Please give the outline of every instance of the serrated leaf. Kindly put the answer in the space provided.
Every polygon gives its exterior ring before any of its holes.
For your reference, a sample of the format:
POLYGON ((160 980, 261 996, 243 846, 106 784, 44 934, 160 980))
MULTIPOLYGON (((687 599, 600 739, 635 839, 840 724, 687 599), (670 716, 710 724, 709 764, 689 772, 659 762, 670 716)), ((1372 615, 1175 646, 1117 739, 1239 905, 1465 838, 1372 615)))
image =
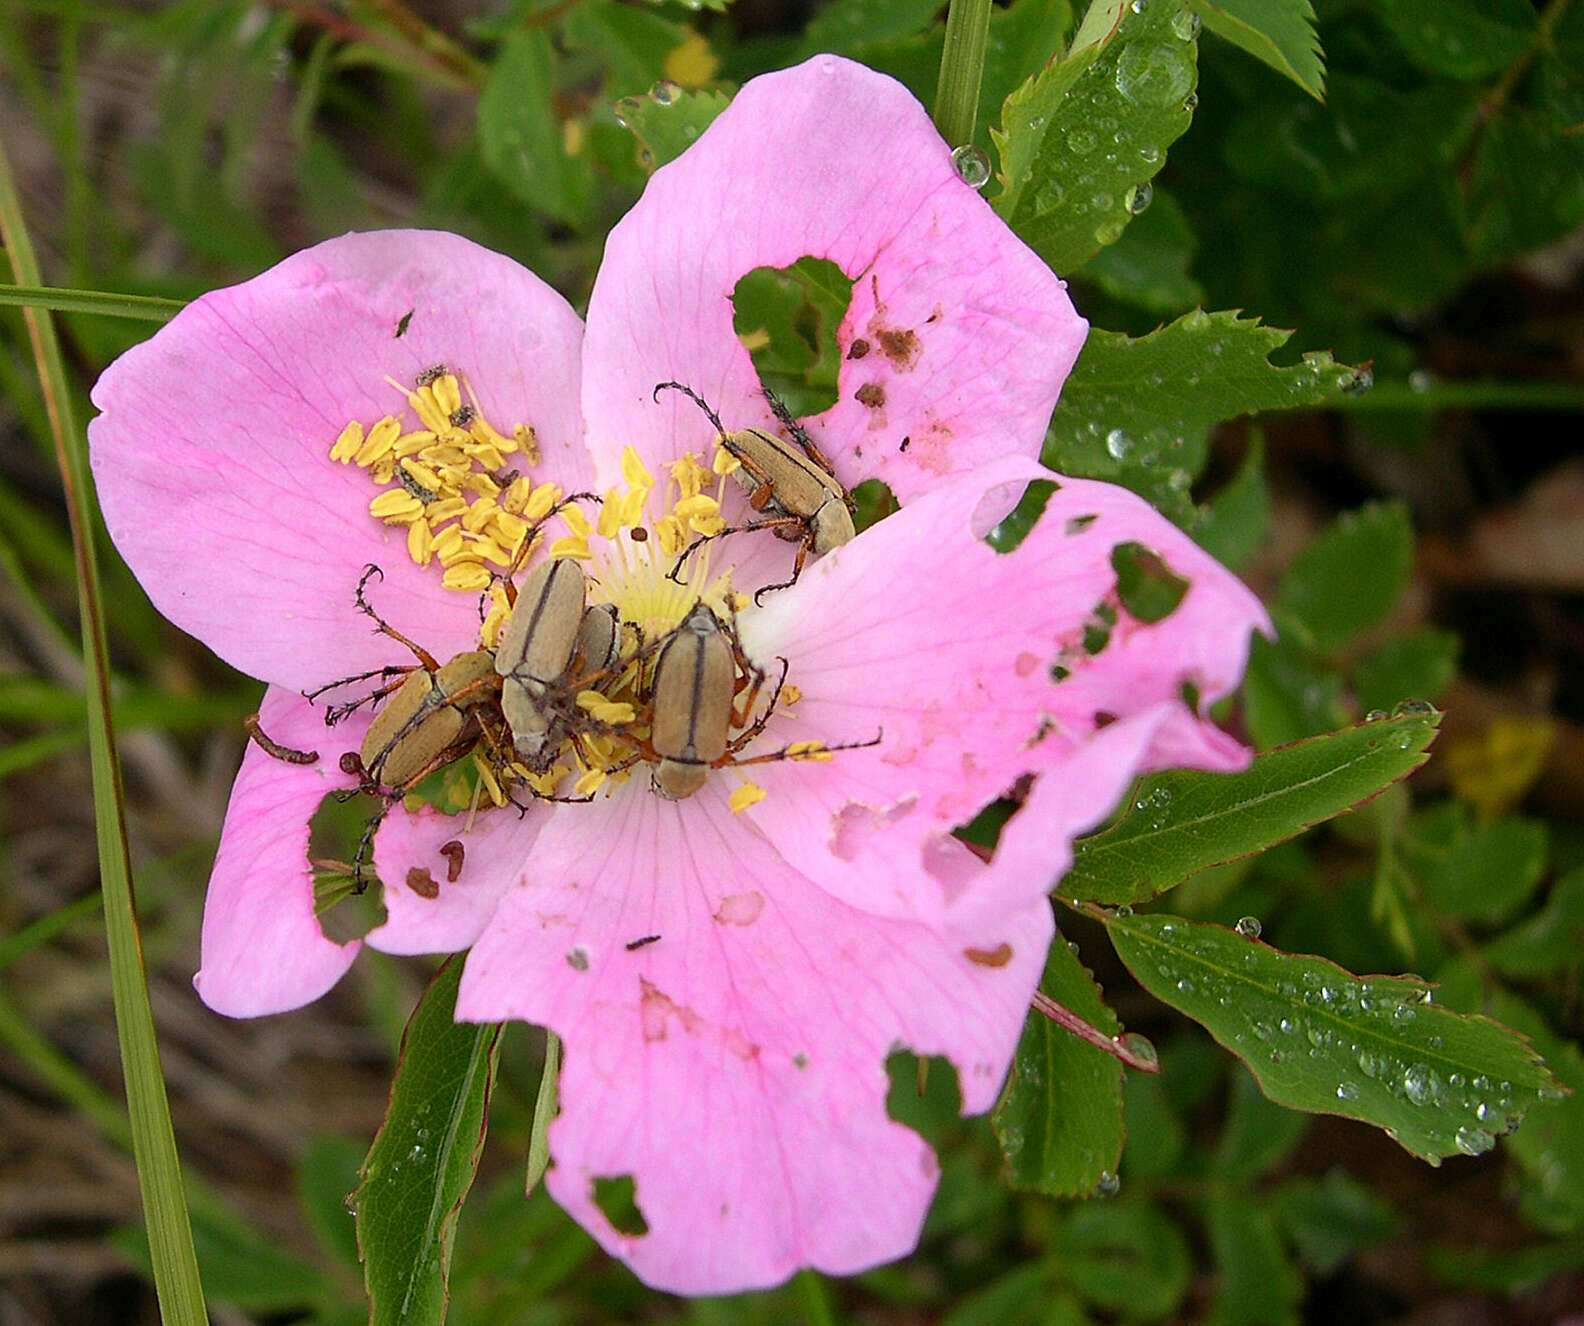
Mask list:
POLYGON ((1548 243, 1572 231, 1584 218, 1584 146, 1578 133, 1562 133, 1549 117, 1521 109, 1511 109, 1486 125, 1475 159, 1468 200, 1472 247, 1481 263, 1489 264, 1548 243))
POLYGON ((1351 715, 1342 700, 1342 679, 1337 673, 1322 666, 1312 653, 1296 644, 1289 633, 1272 641, 1260 636, 1253 639, 1244 679, 1243 698, 1245 722, 1257 748, 1264 751, 1326 733, 1345 723, 1351 715))
MULTIPOLYGON (((1095 1193, 1104 1173, 1116 1174, 1122 1150, 1122 1066, 1115 1057, 1073 1035, 1037 1011, 1029 1012, 1008 1083, 992 1116, 992 1124, 1005 1157, 1013 1186, 1057 1196, 1083 1196, 1095 1193)), ((1118 1023, 1076 957, 1059 938, 1051 947, 1040 989, 1100 1030, 1115 1035, 1118 1023)))
POLYGON ((1062 897, 1126 905, 1156 896, 1203 869, 1258 852, 1370 799, 1423 763, 1441 717, 1433 711, 1350 727, 1265 753, 1242 773, 1217 774, 1188 770, 1168 771, 1142 780, 1124 817, 1104 830, 1077 842, 1073 867, 1057 888, 1062 897))
POLYGON ((1293 81, 1318 101, 1323 98, 1325 71, 1311 0, 1193 0, 1193 7, 1210 30, 1293 81))
POLYGON ((1404 839, 1403 855, 1423 883, 1425 894, 1440 912, 1464 920, 1499 922, 1517 911, 1538 885, 1546 866, 1549 844, 1548 828, 1543 822, 1509 816, 1486 823, 1471 823, 1467 809, 1454 801, 1437 806, 1431 814, 1417 817, 1413 833, 1404 839))
POLYGON ((653 93, 624 98, 615 105, 616 115, 638 140, 640 165, 651 171, 680 156, 731 102, 724 92, 712 90, 669 90, 657 101, 653 93))
POLYGON ((552 217, 575 225, 585 216, 592 190, 592 174, 587 155, 569 156, 561 121, 552 108, 554 58, 548 35, 540 29, 516 32, 504 45, 478 101, 478 130, 481 153, 491 172, 518 198, 552 217))
POLYGON ((1310 352, 1298 366, 1276 367, 1268 359, 1292 334, 1227 311, 1209 313, 1196 310, 1141 338, 1093 329, 1062 391, 1043 450, 1044 463, 1063 474, 1115 481, 1139 493, 1180 522, 1192 516, 1187 490, 1204 466, 1209 429, 1223 420, 1264 410, 1309 407, 1330 401, 1359 384, 1359 372, 1336 363, 1327 352, 1310 352))
POLYGON ((1345 1170, 1332 1169, 1322 1179, 1296 1178, 1283 1185, 1276 1195, 1276 1206, 1288 1237, 1305 1262, 1322 1278, 1327 1277, 1359 1250, 1383 1242, 1391 1235, 1395 1222, 1391 1207, 1368 1187, 1351 1177, 1345 1170))
POLYGON ((991 131, 999 162, 999 192, 991 201, 1010 226, 1058 272, 1071 272, 1124 233, 1141 189, 1158 173, 1168 149, 1190 125, 1197 75, 1197 23, 1182 0, 1123 6, 1120 0, 1095 0, 1069 50, 1006 99, 1000 129, 991 131))
POLYGON ((388 1323, 438 1323, 444 1320, 452 1239, 461 1205, 473 1181, 484 1139, 489 1094, 494 1075, 499 1025, 458 1024, 452 1019, 463 963, 454 957, 440 970, 408 1022, 385 1119, 365 1161, 355 1199, 359 1251, 364 1263, 372 1326, 388 1323))
POLYGON ((1407 507, 1398 501, 1368 505, 1344 515, 1302 549, 1281 579, 1274 608, 1283 622, 1301 630, 1304 643, 1324 651, 1337 650, 1386 616, 1406 586, 1412 563, 1413 535, 1407 507))
POLYGON ((1409 1152, 1432 1162, 1453 1154, 1481 1154, 1518 1125, 1527 1111, 1555 1093, 1559 1086, 1521 1035, 1483 1017, 1460 1014, 1430 1002, 1430 988, 1413 977, 1357 977, 1323 958, 1283 953, 1221 927, 1168 916, 1111 916, 1106 925, 1119 955, 1139 982, 1158 998, 1206 1027, 1218 1042, 1242 1058, 1273 1102, 1308 1112, 1338 1114, 1382 1127, 1409 1152))
POLYGON ((609 95, 639 92, 666 77, 666 58, 689 38, 690 28, 647 9, 616 3, 612 0, 587 0, 569 10, 562 23, 562 39, 570 49, 585 49, 595 53, 607 70, 605 86, 609 95))

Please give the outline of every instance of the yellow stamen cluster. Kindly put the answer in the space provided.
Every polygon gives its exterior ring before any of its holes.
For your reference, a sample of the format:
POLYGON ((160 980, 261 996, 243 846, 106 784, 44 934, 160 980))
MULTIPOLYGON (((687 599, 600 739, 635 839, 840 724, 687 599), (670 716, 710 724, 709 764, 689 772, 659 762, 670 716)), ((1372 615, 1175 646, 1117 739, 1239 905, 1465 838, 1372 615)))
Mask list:
POLYGON ((444 586, 475 594, 492 584, 491 567, 510 568, 534 522, 543 517, 563 494, 555 484, 536 485, 517 469, 507 469, 508 456, 526 468, 540 462, 539 448, 531 425, 516 423, 508 437, 488 422, 469 388, 470 401, 464 402, 458 376, 441 369, 426 371, 411 390, 393 382, 418 425, 412 428, 390 413, 367 428, 357 420, 347 423, 329 452, 332 460, 366 469, 372 482, 385 489, 370 501, 369 514, 388 525, 406 528, 408 553, 419 566, 439 562, 444 586))

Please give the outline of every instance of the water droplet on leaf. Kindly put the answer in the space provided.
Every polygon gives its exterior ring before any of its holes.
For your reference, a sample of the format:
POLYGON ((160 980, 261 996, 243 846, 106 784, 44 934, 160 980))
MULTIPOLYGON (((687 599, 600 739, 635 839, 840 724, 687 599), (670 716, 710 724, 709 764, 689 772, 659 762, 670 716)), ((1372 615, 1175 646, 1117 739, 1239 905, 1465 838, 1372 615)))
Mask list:
POLYGON ((1193 12, 1184 10, 1173 16, 1171 23, 1172 30, 1182 41, 1191 41, 1197 38, 1201 30, 1202 25, 1199 15, 1193 12))
POLYGON ((651 99, 656 103, 663 106, 671 105, 677 98, 681 91, 680 85, 668 80, 660 80, 651 87, 649 94, 651 99))
POLYGON ((951 153, 952 164, 963 181, 975 189, 982 188, 988 182, 991 173, 989 160, 986 154, 976 146, 970 144, 957 147, 951 153))
POLYGON ((1125 206, 1128 212, 1136 215, 1147 209, 1153 198, 1153 186, 1147 181, 1136 186, 1130 190, 1125 199, 1125 206))
POLYGON ((1236 923, 1235 928, 1238 934, 1246 939, 1255 940, 1261 936, 1262 927, 1258 918, 1251 916, 1243 916, 1236 923))

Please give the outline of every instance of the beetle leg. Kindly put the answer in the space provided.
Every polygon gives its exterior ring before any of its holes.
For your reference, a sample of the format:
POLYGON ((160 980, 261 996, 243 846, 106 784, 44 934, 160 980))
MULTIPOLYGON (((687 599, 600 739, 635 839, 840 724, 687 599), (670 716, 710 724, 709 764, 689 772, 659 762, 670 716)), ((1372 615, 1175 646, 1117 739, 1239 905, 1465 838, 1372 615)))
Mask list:
POLYGON ((744 759, 727 758, 716 763, 735 767, 786 760, 807 760, 830 752, 873 747, 883 740, 883 729, 878 729, 875 736, 866 740, 835 743, 815 743, 812 749, 794 751, 792 747, 806 744, 802 742, 790 743, 774 751, 744 759))
POLYGON ((834 475, 834 467, 803 426, 792 414, 783 401, 770 388, 763 388, 763 394, 777 420, 784 426, 792 438, 810 459, 829 475, 834 475))
POLYGON ((660 391, 668 389, 680 391, 692 400, 703 411, 718 434, 724 436, 726 431, 720 417, 711 406, 691 388, 679 382, 667 381, 656 385, 652 393, 652 400, 657 404, 660 391))
POLYGON ((805 524, 805 535, 799 545, 791 577, 787 581, 760 587, 753 595, 755 606, 762 606, 762 597, 772 591, 790 587, 798 581, 807 558, 812 540, 812 530, 805 524))
POLYGON ((260 715, 255 713, 243 719, 243 725, 248 737, 269 755, 276 759, 293 764, 306 765, 314 763, 319 757, 317 751, 306 752, 293 749, 274 741, 265 734, 260 724, 260 715))
POLYGON ((565 495, 532 524, 516 550, 511 563, 504 572, 496 573, 496 578, 504 583, 509 605, 514 607, 517 591, 513 578, 519 572, 538 541, 539 530, 553 517, 569 505, 578 501, 597 502, 601 500, 597 494, 590 492, 580 492, 565 495))
POLYGON ((383 581, 383 571, 375 563, 367 564, 355 590, 355 605, 375 622, 377 633, 386 635, 407 647, 424 667, 432 671, 437 671, 440 665, 427 651, 391 626, 374 610, 365 597, 365 591, 370 579, 377 576, 383 581))
MULTIPOLYGON (((806 545, 809 541, 809 526, 801 517, 783 515, 749 522, 741 526, 727 527, 712 534, 700 535, 680 554, 666 578, 680 585, 679 572, 681 567, 694 552, 706 542, 723 538, 731 534, 771 529, 782 537, 796 536, 806 545)), ((792 580, 784 583, 767 587, 767 589, 782 588, 794 583, 801 571, 805 554, 800 554, 792 580)))

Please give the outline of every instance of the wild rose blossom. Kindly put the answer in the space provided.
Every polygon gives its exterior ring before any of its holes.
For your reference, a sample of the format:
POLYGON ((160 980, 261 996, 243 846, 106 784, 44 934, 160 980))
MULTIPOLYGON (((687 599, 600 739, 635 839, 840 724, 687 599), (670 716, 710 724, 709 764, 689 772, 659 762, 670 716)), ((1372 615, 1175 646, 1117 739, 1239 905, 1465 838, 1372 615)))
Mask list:
MULTIPOLYGON (((823 257, 852 278, 837 405, 807 423, 844 486, 881 478, 902 509, 806 566, 796 584, 750 602, 756 588, 789 578, 793 546, 759 532, 706 544, 712 577, 729 572, 743 654, 767 671, 786 659, 789 690, 744 758, 802 740, 875 745, 712 772, 698 794, 674 804, 651 793, 645 764, 603 781, 588 804, 535 803, 463 817, 393 807, 373 844, 388 917, 365 940, 386 953, 468 952, 457 1017, 545 1024, 566 1042, 547 1184, 558 1202, 651 1285, 688 1294, 769 1286, 803 1265, 846 1274, 904 1255, 914 1246, 939 1172, 929 1144, 886 1115, 886 1055, 900 1046, 956 1065, 965 1113, 988 1110, 1000 1090, 1055 927, 1046 891, 1070 863, 1072 837, 1102 820, 1137 773, 1172 765, 1233 770, 1247 753, 1199 715, 1240 678, 1249 634, 1266 620, 1248 591, 1141 501, 1117 487, 1062 479, 1027 540, 1004 556, 981 540, 1033 479, 1045 424, 1086 331, 1059 282, 958 176, 923 110, 900 85, 844 60, 821 57, 751 82, 684 156, 660 170, 609 239, 585 323, 534 274, 457 236, 419 231, 347 235, 298 254, 250 282, 205 296, 107 371, 94 390, 93 460, 106 520, 121 551, 163 613, 268 687, 260 724, 274 740, 320 756, 296 765, 249 746, 233 792, 205 908, 198 992, 217 1012, 248 1017, 304 1005, 339 980, 361 945, 328 940, 314 918, 307 824, 325 795, 357 784, 338 762, 363 741, 366 709, 331 728, 304 695, 346 676, 414 661, 354 603, 366 564, 382 569, 366 592, 382 619, 441 660, 480 646, 486 541, 545 484, 609 493, 596 529, 571 529, 594 586, 631 619, 633 585, 655 586, 676 560, 606 515, 647 498, 642 522, 666 513, 657 493, 689 451, 709 467, 715 430, 667 380, 688 384, 733 428, 776 426, 731 318, 734 283, 750 269, 823 257), (438 364, 470 395, 460 418, 472 449, 530 475, 518 489, 469 478, 478 529, 427 520, 425 480, 376 490, 373 429, 422 431, 404 396, 438 364), (1119 600, 1114 549, 1154 557, 1187 591, 1160 621, 1138 621, 1119 600), (1022 780, 1027 794, 986 863, 951 831, 1022 780), (646 1232, 616 1230, 595 1203, 595 1180, 631 1176, 646 1232), (442 844, 466 846, 454 880, 442 844), (402 888, 412 869, 438 888, 402 888)), ((720 519, 735 525, 752 514, 726 482, 720 519)))

